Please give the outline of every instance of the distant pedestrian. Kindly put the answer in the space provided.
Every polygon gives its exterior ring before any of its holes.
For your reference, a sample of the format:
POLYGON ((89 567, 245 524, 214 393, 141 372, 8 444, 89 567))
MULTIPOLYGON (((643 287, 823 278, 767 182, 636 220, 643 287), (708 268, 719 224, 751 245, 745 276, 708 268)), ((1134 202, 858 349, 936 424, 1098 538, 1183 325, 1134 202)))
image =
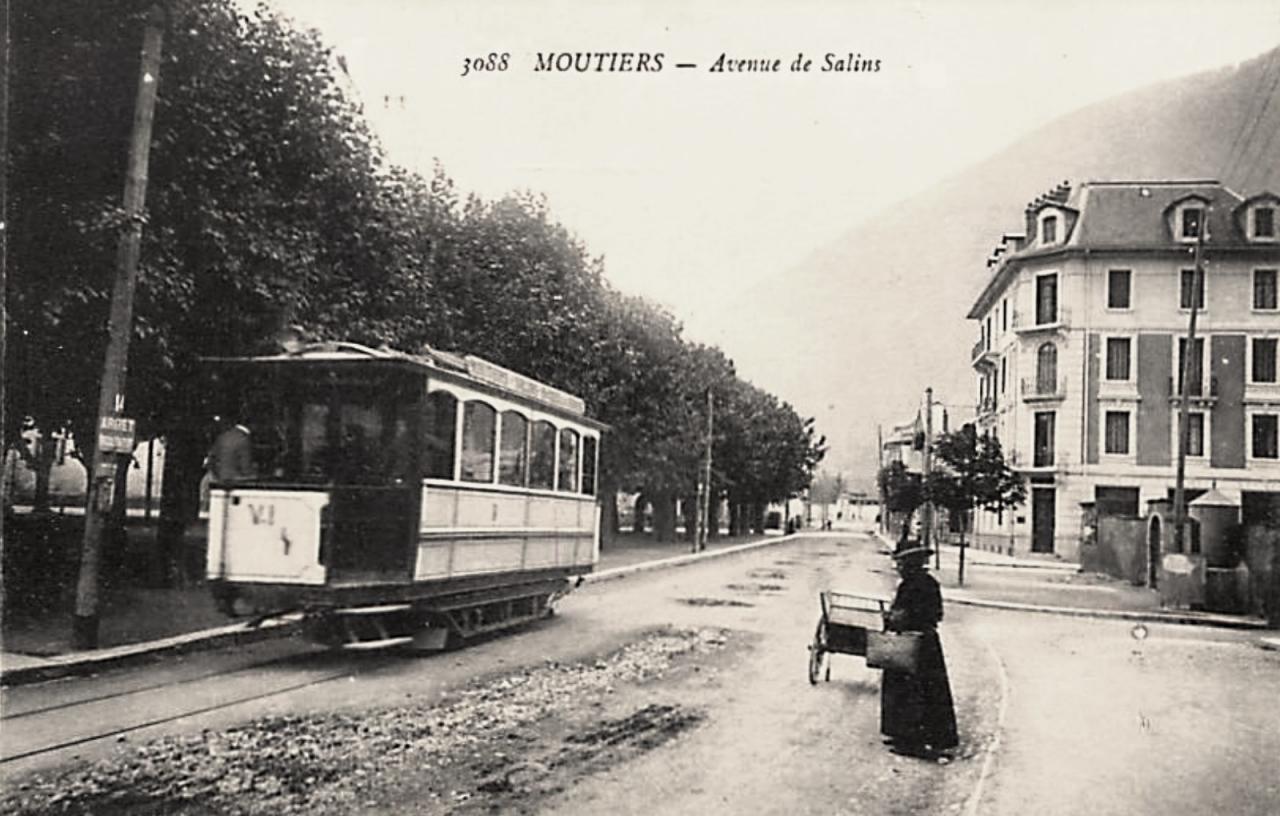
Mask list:
POLYGON ((235 423, 223 430, 215 440, 206 459, 206 468, 213 483, 233 482, 253 478, 256 474, 253 458, 250 428, 241 423, 235 423))
POLYGON ((910 673, 887 669, 882 673, 881 730, 895 753, 929 759, 945 759, 944 753, 959 745, 953 700, 937 627, 943 616, 942 597, 938 583, 927 571, 928 556, 933 552, 916 541, 903 539, 894 555, 895 565, 902 578, 886 618, 886 629, 895 632, 919 632, 923 635, 915 672, 910 673))

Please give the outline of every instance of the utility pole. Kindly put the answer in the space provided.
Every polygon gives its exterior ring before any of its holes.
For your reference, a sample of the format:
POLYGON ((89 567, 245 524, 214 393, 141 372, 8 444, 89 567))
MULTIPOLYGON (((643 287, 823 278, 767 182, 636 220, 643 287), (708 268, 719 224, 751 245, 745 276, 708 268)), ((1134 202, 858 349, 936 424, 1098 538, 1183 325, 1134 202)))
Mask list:
MULTIPOLYGON (((926 391, 926 405, 925 428, 923 451, 923 462, 922 489, 926 489, 931 471, 932 437, 932 409, 933 405, 932 388, 928 387, 926 391)), ((932 542, 933 512, 932 503, 926 499, 922 509, 923 522, 922 543, 926 548, 930 546, 932 542)), ((940 550, 935 552, 935 569, 940 569, 940 550)))
MULTIPOLYGON (((1196 354, 1196 335, 1199 294, 1203 286, 1203 248, 1210 209, 1206 206, 1199 227, 1194 253, 1194 266, 1187 333, 1180 374, 1179 439, 1175 481, 1174 510, 1174 532, 1173 547, 1175 552, 1184 552, 1185 528, 1185 467, 1190 438, 1189 411, 1190 380, 1193 373, 1199 374, 1203 386, 1204 368, 1201 355, 1196 354), (1193 367, 1193 360, 1200 365, 1193 367)), ((1148 584, 1155 587, 1158 567, 1154 553, 1149 553, 1148 584)))
POLYGON ((709 534, 711 491, 711 477, 714 419, 714 397, 712 391, 708 388, 707 397, 707 430, 703 471, 702 477, 701 504, 699 508, 700 533, 694 547, 696 551, 705 550, 709 534))
POLYGON ((123 417, 129 345, 132 331, 134 293, 144 217, 150 143, 161 57, 164 14, 158 2, 150 8, 144 35, 123 198, 126 222, 119 240, 106 349, 98 410, 97 441, 94 445, 87 491, 83 544, 72 631, 73 648, 88 649, 97 648, 99 624, 99 569, 105 521, 110 515, 119 454, 132 451, 133 422, 123 417))
POLYGON ((877 490, 880 494, 878 528, 883 533, 886 529, 887 520, 884 490, 880 489, 880 483, 881 475, 884 469, 882 430, 882 426, 878 423, 876 428, 877 432, 877 469, 876 474, 877 490))
MULTIPOLYGON (((5 364, 7 357, 7 237, 8 231, 7 208, 9 166, 8 138, 9 126, 10 45, 10 0, 0 0, 0 511, 8 506, 7 441, 5 430, 6 371, 5 364)), ((4 548, 4 525, 0 522, 0 554, 4 548)), ((4 572, 0 567, 0 579, 4 572)))

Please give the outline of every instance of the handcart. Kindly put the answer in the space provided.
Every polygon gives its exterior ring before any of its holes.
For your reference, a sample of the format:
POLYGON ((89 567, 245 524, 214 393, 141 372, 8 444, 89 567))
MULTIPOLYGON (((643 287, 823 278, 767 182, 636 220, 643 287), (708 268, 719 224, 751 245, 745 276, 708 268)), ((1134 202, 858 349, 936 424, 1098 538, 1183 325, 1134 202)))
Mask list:
POLYGON ((813 641, 809 646, 808 680, 812 684, 816 684, 820 674, 825 673, 825 680, 830 680, 830 666, 826 656, 832 652, 866 657, 869 630, 879 632, 884 628, 884 616, 890 600, 884 598, 828 591, 820 592, 822 615, 818 622, 813 641))

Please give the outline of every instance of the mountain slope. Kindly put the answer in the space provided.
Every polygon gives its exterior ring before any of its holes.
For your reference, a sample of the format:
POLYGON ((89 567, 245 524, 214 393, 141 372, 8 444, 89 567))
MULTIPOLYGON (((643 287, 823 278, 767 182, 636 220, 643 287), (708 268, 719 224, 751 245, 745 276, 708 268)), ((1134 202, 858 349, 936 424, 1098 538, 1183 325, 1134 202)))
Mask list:
POLYGON ((1088 107, 1062 117, 971 168, 857 226, 777 280, 761 284, 748 293, 749 302, 770 304, 766 310, 756 308, 742 348, 759 345, 761 336, 787 339, 757 371, 745 355, 740 360, 744 374, 795 403, 802 412, 815 415, 833 445, 828 464, 851 474, 866 488, 875 466, 875 427, 909 419, 928 384, 961 415, 974 399, 969 353, 978 331, 964 316, 986 279, 985 259, 1003 232, 1021 232, 1024 205, 1062 180, 1189 178, 1218 178, 1243 195, 1280 188, 1280 48, 1238 65, 1144 88, 1088 107))

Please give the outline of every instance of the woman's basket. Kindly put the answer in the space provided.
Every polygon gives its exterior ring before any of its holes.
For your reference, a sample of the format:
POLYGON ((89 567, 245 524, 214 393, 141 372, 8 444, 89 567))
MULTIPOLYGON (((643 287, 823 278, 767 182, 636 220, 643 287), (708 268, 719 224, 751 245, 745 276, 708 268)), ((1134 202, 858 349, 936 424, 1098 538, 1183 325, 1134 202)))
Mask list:
POLYGON ((869 668, 885 669, 908 673, 915 673, 923 640, 923 634, 919 632, 891 632, 867 631, 867 640, 866 663, 869 668))

